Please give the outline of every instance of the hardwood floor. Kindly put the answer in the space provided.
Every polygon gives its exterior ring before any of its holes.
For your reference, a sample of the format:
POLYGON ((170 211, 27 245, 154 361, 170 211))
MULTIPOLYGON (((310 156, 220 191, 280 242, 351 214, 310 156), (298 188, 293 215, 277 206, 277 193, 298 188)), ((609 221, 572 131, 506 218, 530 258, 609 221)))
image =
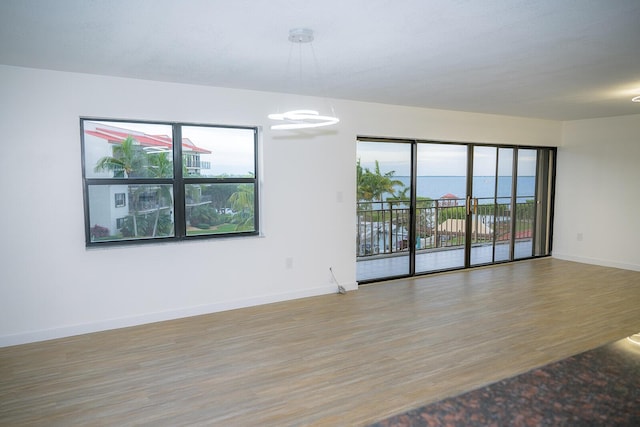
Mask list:
POLYGON ((370 285, 344 295, 329 295, 0 349, 0 425, 222 425, 227 426, 278 425, 362 425, 502 379, 624 337, 640 331, 640 272, 600 267, 546 258, 491 267, 370 285))

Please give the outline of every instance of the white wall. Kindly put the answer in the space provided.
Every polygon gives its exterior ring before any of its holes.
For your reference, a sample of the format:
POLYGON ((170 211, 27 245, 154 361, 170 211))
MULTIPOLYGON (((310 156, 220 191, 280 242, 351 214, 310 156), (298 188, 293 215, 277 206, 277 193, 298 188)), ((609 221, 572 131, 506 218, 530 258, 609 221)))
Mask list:
MULTIPOLYGON (((560 122, 402 107, 337 100, 332 103, 342 121, 336 128, 302 134, 270 131, 266 115, 283 102, 284 95, 0 66, 0 129, 2 133, 2 154, 0 158, 1 233, 0 242, 0 346, 22 343, 307 296, 335 292, 336 286, 330 283, 329 266, 347 289, 355 290, 355 135, 406 137, 443 140, 544 145, 559 145, 561 134, 560 122), (264 126, 260 148, 262 153, 262 237, 90 249, 85 249, 81 173, 79 116, 127 119, 140 119, 264 126), (286 258, 293 258, 292 268, 287 268, 286 258)), ((324 104, 324 100, 304 98, 305 105, 324 104)))
POLYGON ((558 154, 558 165, 553 253, 555 257, 589 263, 616 267, 640 271, 640 226, 638 220, 640 216, 640 115, 565 122, 563 126, 563 142, 558 154))

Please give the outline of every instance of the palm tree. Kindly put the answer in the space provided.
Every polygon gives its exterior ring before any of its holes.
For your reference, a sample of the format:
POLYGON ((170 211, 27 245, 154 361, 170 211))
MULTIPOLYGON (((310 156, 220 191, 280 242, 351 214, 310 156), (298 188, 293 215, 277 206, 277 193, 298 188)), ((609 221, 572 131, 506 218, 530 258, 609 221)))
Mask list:
MULTIPOLYGON (((129 134, 120 144, 113 147, 113 156, 106 156, 99 159, 94 169, 96 171, 111 171, 116 176, 121 174, 126 178, 146 176, 157 178, 165 178, 173 176, 173 163, 167 152, 159 152, 148 154, 137 145, 133 137, 129 134)), ((157 209, 151 236, 156 237, 161 207, 167 200, 170 204, 173 198, 167 185, 159 185, 156 189, 156 199, 157 209)), ((129 187, 130 212, 132 211, 134 236, 138 236, 137 211, 137 200, 139 195, 145 192, 142 187, 129 187)))
POLYGON ((173 165, 172 160, 168 156, 168 152, 165 151, 161 152, 157 152, 147 155, 148 159, 148 163, 147 167, 148 175, 155 178, 171 178, 173 175, 173 165))
POLYGON ((361 165, 361 161, 359 158, 357 161, 357 200, 359 201, 368 199, 367 189, 365 187, 366 183, 365 182, 365 169, 361 165))
POLYGON ((396 186, 404 186, 403 181, 392 179, 396 171, 390 171, 383 174, 380 170, 380 166, 377 160, 375 162, 375 171, 371 172, 368 168, 362 168, 359 159, 357 163, 358 195, 358 200, 381 201, 384 194, 394 194, 396 186))
POLYGON ((97 172, 106 171, 110 171, 114 173, 114 177, 123 172, 125 178, 133 177, 142 173, 143 169, 145 165, 146 155, 136 144, 132 136, 127 136, 120 144, 113 147, 113 156, 105 156, 99 159, 93 170, 97 172))
POLYGON ((411 187, 403 184, 401 188, 394 192, 394 194, 386 199, 388 201, 395 202, 399 205, 401 204, 409 206, 410 197, 410 193, 411 187))
MULTIPOLYGON (((121 174, 126 178, 138 176, 142 173, 146 158, 146 154, 136 145, 133 137, 129 135, 118 145, 113 146, 113 156, 105 156, 99 159, 93 170, 97 172, 106 171, 112 171, 115 177, 121 174)), ((129 185, 129 208, 133 213, 133 230, 134 236, 138 236, 137 224, 136 220, 137 208, 136 196, 129 185)))
POLYGON ((401 181, 392 179, 395 174, 395 171, 390 171, 383 174, 380 171, 379 163, 376 159, 375 166, 374 190, 373 192, 374 200, 382 201, 382 197, 385 193, 392 194, 394 193, 394 186, 405 186, 401 181))
MULTIPOLYGON (((148 155, 149 160, 149 164, 147 168, 149 176, 156 178, 165 178, 173 176, 173 164, 167 152, 159 152, 148 155)), ((156 213, 152 233, 152 237, 156 237, 160 215, 160 211, 165 201, 171 206, 172 200, 172 195, 169 186, 160 184, 156 190, 156 213)))
POLYGON ((253 225, 254 211, 253 213, 254 206, 254 186, 247 184, 239 184, 236 190, 229 198, 229 202, 231 205, 233 210, 241 212, 241 217, 245 219, 238 225, 237 230, 246 229, 250 225, 252 229, 256 227, 253 225))

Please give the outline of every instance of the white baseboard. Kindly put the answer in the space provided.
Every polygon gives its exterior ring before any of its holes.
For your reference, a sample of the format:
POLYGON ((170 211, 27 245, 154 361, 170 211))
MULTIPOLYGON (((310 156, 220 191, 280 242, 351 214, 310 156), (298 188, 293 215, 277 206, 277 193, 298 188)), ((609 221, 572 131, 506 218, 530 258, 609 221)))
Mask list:
POLYGON ((605 260, 596 258, 592 258, 575 256, 564 254, 553 253, 553 257, 558 259, 577 262, 602 266, 622 269, 636 271, 640 271, 640 265, 624 263, 622 263, 610 260, 605 260))
MULTIPOLYGON (((269 295, 225 302, 189 307, 160 312, 150 313, 127 317, 110 319, 102 321, 46 329, 4 336, 0 337, 0 347, 4 347, 91 333, 170 320, 254 306, 321 295, 331 294, 337 292, 335 285, 325 286, 280 294, 269 295)), ((357 285, 347 287, 348 291, 357 289, 357 285)))

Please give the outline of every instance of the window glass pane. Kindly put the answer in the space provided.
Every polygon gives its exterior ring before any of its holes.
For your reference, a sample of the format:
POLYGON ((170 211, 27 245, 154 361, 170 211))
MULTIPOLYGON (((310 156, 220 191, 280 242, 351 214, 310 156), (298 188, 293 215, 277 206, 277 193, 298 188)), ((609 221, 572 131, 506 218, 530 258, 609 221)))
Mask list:
POLYGON ((254 215, 254 184, 234 184, 226 183, 224 184, 185 184, 185 211, 187 223, 187 235, 219 234, 256 231, 254 215))
POLYGON ((183 169, 185 177, 255 177, 255 141, 253 129, 245 129, 198 126, 182 126, 182 141, 183 169))
MULTIPOLYGON (((417 176, 450 177, 467 175, 467 147, 462 145, 455 145, 432 143, 418 145, 418 155, 417 176)), ((457 196, 464 198, 466 190, 466 185, 458 185, 457 196)))
POLYGON ((529 149, 520 149, 518 152, 518 161, 516 211, 515 219, 516 223, 516 231, 515 238, 516 244, 515 255, 515 259, 533 256, 533 239, 535 220, 536 201, 535 194, 535 190, 537 150, 529 149))
POLYGON ((511 197, 513 182, 513 162, 514 148, 499 148, 498 173, 498 194, 496 213, 494 224, 496 232, 495 257, 495 261, 505 261, 510 259, 510 251, 512 239, 511 206, 511 197))
POLYGON ((513 148, 499 148, 499 166, 498 171, 499 175, 498 182, 498 189, 497 196, 510 199, 512 190, 513 174, 513 148))
POLYGON ((517 188, 517 197, 519 198, 533 199, 535 195, 535 182, 537 155, 537 151, 532 149, 518 149, 518 165, 517 188))
POLYGON ((168 184, 161 185, 90 185, 88 189, 90 238, 92 242, 165 237, 174 235, 173 195, 172 186, 168 184))
POLYGON ((122 122, 109 122, 91 121, 85 120, 84 125, 84 137, 85 173, 87 178, 173 178, 173 147, 172 130, 171 125, 122 122))
POLYGON ((476 146, 474 149, 474 159, 473 166, 474 176, 472 177, 473 183, 473 197, 478 198, 481 205, 493 204, 496 190, 496 159, 497 147, 492 147, 476 146))

